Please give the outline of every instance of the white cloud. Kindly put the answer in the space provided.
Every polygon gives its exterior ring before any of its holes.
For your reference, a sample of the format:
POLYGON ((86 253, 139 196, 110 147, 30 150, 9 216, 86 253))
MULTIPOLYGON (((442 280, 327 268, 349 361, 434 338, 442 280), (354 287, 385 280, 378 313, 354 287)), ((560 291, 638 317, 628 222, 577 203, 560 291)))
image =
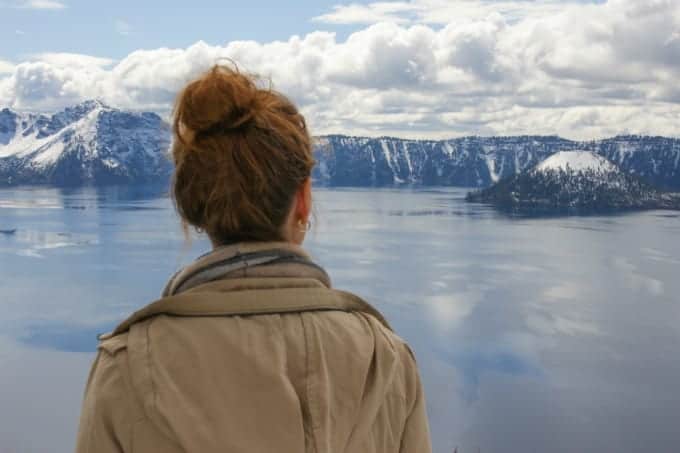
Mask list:
POLYGON ((377 2, 366 5, 353 3, 348 5, 336 5, 331 12, 313 18, 312 21, 335 24, 371 24, 381 22, 386 22, 403 23, 410 22, 409 14, 418 10, 417 6, 404 2, 377 2))
POLYGON ((32 54, 30 60, 43 62, 58 67, 66 67, 73 66, 86 69, 87 68, 100 68, 112 65, 116 61, 111 59, 86 55, 62 52, 45 52, 45 53, 32 54))
POLYGON ((67 6, 62 2, 54 0, 26 0, 18 2, 16 8, 27 9, 55 10, 65 9, 67 6))
MULTIPOLYGON (((568 4, 556 11, 554 2, 499 2, 496 10, 490 2, 482 2, 487 16, 453 20, 443 26, 382 22, 362 28, 340 41, 334 33, 321 31, 274 42, 234 41, 219 47, 200 42, 183 49, 137 50, 119 61, 72 54, 36 54, 32 61, 5 67, 5 74, 0 74, 0 103, 26 109, 46 109, 95 96, 120 107, 168 111, 177 92, 186 82, 221 59, 231 58, 244 68, 272 78, 276 88, 292 97, 302 108, 315 134, 338 133, 424 137, 471 135, 559 134, 571 138, 593 138, 631 132, 678 136, 677 119, 680 109, 680 91, 676 82, 680 76, 680 1, 656 0, 643 3, 636 0, 610 0, 605 4, 568 4), (508 19, 512 4, 526 8, 508 19)), ((446 3, 436 0, 416 0, 400 7, 385 3, 372 5, 385 14, 426 14, 425 4, 437 12, 446 3), (414 13, 403 8, 415 5, 422 9, 414 13)))
POLYGON ((437 82, 437 64, 433 44, 437 34, 431 29, 424 26, 416 26, 404 28, 388 23, 379 23, 350 36, 344 45, 334 46, 329 57, 333 59, 328 62, 328 76, 331 81, 345 85, 378 89, 400 88, 409 89, 437 82))
POLYGON ((313 21, 334 24, 370 24, 385 21, 404 24, 411 23, 442 24, 461 23, 483 19, 491 15, 499 14, 512 22, 534 16, 544 16, 557 13, 569 4, 582 4, 580 0, 454 0, 410 0, 406 1, 375 2, 362 4, 354 3, 334 6, 332 11, 313 18, 313 21))
POLYGON ((14 71, 15 65, 10 62, 4 60, 0 60, 0 75, 5 74, 10 74, 14 71))
POLYGON ((82 86, 76 83, 77 76, 74 72, 63 69, 44 62, 37 62, 33 63, 23 63, 18 65, 12 77, 15 106, 21 108, 29 108, 34 105, 46 108, 76 102, 85 94, 81 90, 82 86))

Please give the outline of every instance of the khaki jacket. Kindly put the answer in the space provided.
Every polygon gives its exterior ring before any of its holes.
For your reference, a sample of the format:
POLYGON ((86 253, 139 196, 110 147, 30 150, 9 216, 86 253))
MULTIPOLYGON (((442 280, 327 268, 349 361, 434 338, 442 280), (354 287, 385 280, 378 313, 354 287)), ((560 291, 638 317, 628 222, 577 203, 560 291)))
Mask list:
POLYGON ((162 298, 135 313, 109 334, 101 336, 98 352, 89 376, 83 401, 76 453, 274 452, 357 453, 390 452, 429 453, 431 446, 423 392, 413 353, 372 306, 353 294, 332 288, 327 274, 298 246, 279 241, 230 244, 212 251, 177 273, 168 283, 162 298))

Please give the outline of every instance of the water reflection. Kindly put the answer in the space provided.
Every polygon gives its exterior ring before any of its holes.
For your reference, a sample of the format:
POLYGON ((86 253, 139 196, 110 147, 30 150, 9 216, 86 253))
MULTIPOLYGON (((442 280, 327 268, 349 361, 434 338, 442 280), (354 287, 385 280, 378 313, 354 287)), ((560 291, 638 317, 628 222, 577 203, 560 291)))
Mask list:
POLYGON ((669 319, 677 319, 680 284, 672 275, 678 271, 673 262, 680 257, 678 238, 668 233, 678 229, 676 217, 664 217, 660 223, 656 213, 571 218, 549 217, 534 218, 499 215, 484 207, 459 206, 461 196, 423 198, 411 193, 377 193, 360 200, 351 192, 328 192, 322 201, 334 208, 321 211, 325 229, 312 244, 322 259, 333 264, 336 285, 350 287, 375 302, 416 349, 430 396, 429 406, 437 451, 504 451, 635 451, 643 444, 672 452, 680 439, 671 420, 679 415, 680 369, 666 360, 673 344, 678 344, 680 332, 669 319), (429 212, 433 215, 407 216, 408 212, 429 212), (374 255, 382 248, 387 249, 383 258, 374 255), (370 255, 370 267, 360 265, 370 255), (475 212, 461 217, 452 212, 475 212), (390 218, 375 219, 380 211, 390 218), (420 206, 415 211, 401 206, 420 206), (664 250, 665 256, 649 251, 664 250))
MULTIPOLYGON (((424 190, 317 190, 315 223, 306 247, 329 272, 336 287, 352 290, 378 306, 415 350, 425 383, 436 451, 518 452, 533 451, 675 451, 680 439, 675 421, 680 417, 680 362, 668 359, 677 356, 680 282, 677 277, 680 268, 679 217, 655 212, 607 217, 508 217, 483 206, 464 204, 464 190, 439 188, 424 190)), ((79 357, 96 346, 95 334, 107 330, 136 308, 156 298, 171 272, 206 250, 209 244, 200 237, 187 246, 163 189, 111 188, 104 190, 17 189, 0 191, 0 229, 17 228, 14 235, 0 235, 0 338, 0 367, 19 356, 44 358, 45 362, 28 360, 21 373, 41 375, 50 357, 79 357)), ((10 416, 4 392, 27 392, 21 379, 4 384, 0 406, 0 422, 12 427, 15 451, 49 451, 38 448, 17 448, 31 443, 32 430, 10 416)), ((68 436, 55 436, 61 439, 53 451, 70 451, 68 436)), ((66 402, 74 415, 81 395, 66 402)), ((85 359, 77 365, 82 377, 87 372, 85 359)), ((0 427, 0 451, 5 436, 0 427)))

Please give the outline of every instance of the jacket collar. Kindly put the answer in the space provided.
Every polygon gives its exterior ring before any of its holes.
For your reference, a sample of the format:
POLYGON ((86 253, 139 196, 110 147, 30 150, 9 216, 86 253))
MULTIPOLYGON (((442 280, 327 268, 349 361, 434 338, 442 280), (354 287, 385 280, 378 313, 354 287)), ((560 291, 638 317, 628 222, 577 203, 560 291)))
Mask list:
POLYGON ((137 311, 116 327, 113 332, 99 336, 100 341, 128 331, 133 324, 160 314, 175 316, 213 316, 246 315, 328 310, 359 311, 371 314, 390 330, 390 325, 378 310, 358 296, 348 292, 331 288, 331 281, 324 269, 313 262, 309 254, 299 246, 284 242, 241 242, 217 248, 202 256, 176 273, 167 283, 161 298, 137 311))

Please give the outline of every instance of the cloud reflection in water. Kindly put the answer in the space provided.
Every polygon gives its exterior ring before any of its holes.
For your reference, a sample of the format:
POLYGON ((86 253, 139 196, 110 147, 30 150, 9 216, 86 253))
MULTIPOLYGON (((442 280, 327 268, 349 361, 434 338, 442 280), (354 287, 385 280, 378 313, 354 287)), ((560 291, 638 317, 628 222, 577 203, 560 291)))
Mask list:
MULTIPOLYGON (((382 310, 400 335, 413 345, 425 384, 436 451, 485 452, 672 451, 680 442, 676 421, 680 416, 680 362, 668 359, 677 356, 680 282, 677 278, 680 249, 677 218, 648 213, 610 217, 517 219, 495 214, 489 208, 463 204, 461 189, 413 190, 316 189, 317 220, 305 246, 328 271, 335 286, 358 293, 382 310)), ((51 413, 30 414, 46 407, 64 407, 63 417, 75 417, 91 354, 65 351, 91 351, 96 336, 138 307, 155 299, 172 272, 208 248, 203 238, 186 248, 168 199, 133 193, 85 190, 63 191, 0 192, 1 228, 18 228, 16 236, 0 236, 0 338, 0 368, 14 370, 9 377, 0 372, 0 443, 0 448, 20 451, 70 451, 74 420, 50 422, 51 413), (59 379, 49 380, 51 391, 64 393, 38 402, 36 408, 16 406, 37 386, 58 362, 67 368, 59 379), (30 419, 43 424, 52 449, 46 450, 35 438, 30 419), (24 206, 31 197, 42 200, 47 209, 24 206), (20 255, 22 250, 35 250, 43 259, 20 255), (62 209, 58 206, 81 206, 85 209, 62 209)))

